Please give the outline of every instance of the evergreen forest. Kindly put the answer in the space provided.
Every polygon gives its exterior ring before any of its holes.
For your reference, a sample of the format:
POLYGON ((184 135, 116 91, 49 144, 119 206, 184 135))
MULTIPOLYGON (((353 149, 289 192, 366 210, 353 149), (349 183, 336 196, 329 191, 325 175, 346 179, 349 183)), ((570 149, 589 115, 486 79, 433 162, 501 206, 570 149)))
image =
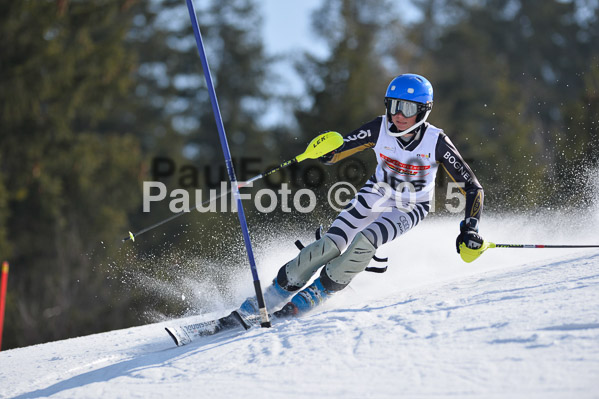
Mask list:
MULTIPOLYGON (((143 212, 143 181, 161 181, 171 190, 186 189, 193 201, 196 190, 220 190, 220 182, 228 180, 210 100, 184 0, 0 0, 0 259, 11 262, 2 347, 6 349, 112 330, 208 310, 215 301, 228 302, 233 294, 227 290, 232 280, 244 278, 251 284, 237 215, 232 212, 190 212, 145 234, 135 242, 121 242, 129 230, 136 232, 172 215, 168 201, 152 204, 151 212, 143 212)), ((383 97, 388 84, 398 74, 410 72, 426 76, 433 83, 435 100, 429 122, 445 130, 475 172, 485 191, 485 213, 515 215, 552 208, 565 212, 581 212, 595 201, 599 148, 599 8, 592 0, 548 0, 541 2, 518 0, 412 0, 408 2, 341 0, 324 0, 311 16, 311 39, 327 47, 326 57, 306 50, 287 54, 268 54, 263 36, 264 6, 259 0, 194 0, 238 180, 247 179, 300 154, 317 134, 330 129, 346 134, 384 112, 383 97), (282 90, 289 78, 274 68, 282 61, 291 63, 304 88, 301 95, 282 90), (268 122, 265 114, 278 114, 268 122), (409 17, 403 8, 409 3, 409 17)), ((313 160, 298 164, 256 183, 251 191, 287 184, 291 192, 310 187, 322 199, 332 183, 344 179, 359 187, 373 172, 375 158, 369 151, 329 168, 313 160)), ((310 235, 319 224, 329 224, 338 213, 323 204, 311 213, 281 211, 261 214, 249 200, 243 203, 254 244, 262 250, 267 238, 296 230, 310 235)), ((461 218, 445 210, 447 177, 439 173, 435 217, 455 217, 456 235, 461 218)))

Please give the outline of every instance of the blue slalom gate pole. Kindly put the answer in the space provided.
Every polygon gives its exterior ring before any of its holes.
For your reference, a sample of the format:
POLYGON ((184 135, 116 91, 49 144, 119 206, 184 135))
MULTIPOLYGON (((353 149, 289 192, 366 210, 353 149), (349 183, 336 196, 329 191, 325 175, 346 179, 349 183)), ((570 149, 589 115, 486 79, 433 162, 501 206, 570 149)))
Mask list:
POLYGON ((227 170, 232 186, 232 191, 237 201, 238 215, 241 227, 253 278, 256 295, 259 308, 262 327, 270 327, 270 323, 258 275, 247 224, 239 191, 239 189, 224 128, 220 111, 207 60, 197 18, 192 0, 186 0, 189 13, 207 85, 214 115, 224 156, 227 170))

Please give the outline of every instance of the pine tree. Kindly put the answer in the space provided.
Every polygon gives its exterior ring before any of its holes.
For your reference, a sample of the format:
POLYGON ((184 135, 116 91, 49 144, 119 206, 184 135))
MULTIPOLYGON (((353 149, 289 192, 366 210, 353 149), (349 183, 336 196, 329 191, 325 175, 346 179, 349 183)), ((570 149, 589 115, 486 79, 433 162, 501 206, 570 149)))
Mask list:
POLYGON ((122 44, 130 16, 125 2, 3 2, 1 20, 0 104, 3 132, 0 136, 0 168, 8 196, 7 219, 8 240, 12 250, 12 262, 5 335, 7 347, 29 344, 81 334, 124 323, 125 312, 98 319, 98 312, 117 302, 103 286, 106 276, 101 269, 94 269, 93 254, 104 249, 101 242, 123 230, 126 222, 126 212, 138 203, 139 143, 125 132, 100 130, 99 125, 111 114, 114 103, 129 89, 131 61, 122 44))
POLYGON ((499 205, 521 208, 537 207, 546 203, 552 194, 551 187, 545 183, 555 175, 556 140, 555 132, 561 132, 563 123, 562 104, 574 100, 581 87, 580 72, 586 70, 596 31, 590 23, 592 16, 581 18, 581 3, 553 1, 546 2, 541 11, 534 3, 496 0, 475 3, 458 0, 446 1, 429 0, 417 2, 425 19, 411 28, 411 41, 416 50, 411 59, 434 80, 436 102, 433 120, 444 126, 468 158, 484 160, 472 165, 489 194, 487 204, 492 207, 499 205))
POLYGON ((391 11, 392 7, 388 1, 380 0, 366 3, 352 0, 336 0, 323 3, 322 7, 314 13, 312 24, 314 32, 321 40, 325 40, 331 54, 323 60, 308 53, 297 63, 297 68, 304 80, 311 103, 307 108, 299 108, 296 113, 300 131, 310 137, 323 130, 336 130, 347 133, 376 116, 384 112, 383 96, 388 82, 395 76, 399 74, 396 69, 390 70, 385 67, 385 61, 389 61, 387 51, 392 45, 390 38, 399 34, 399 23, 391 11))

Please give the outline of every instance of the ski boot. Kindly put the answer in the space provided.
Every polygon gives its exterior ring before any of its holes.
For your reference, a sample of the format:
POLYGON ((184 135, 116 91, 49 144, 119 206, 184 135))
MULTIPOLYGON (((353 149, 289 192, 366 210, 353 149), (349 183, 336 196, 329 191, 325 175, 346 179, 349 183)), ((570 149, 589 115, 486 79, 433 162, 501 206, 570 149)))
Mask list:
POLYGON ((303 314, 315 307, 323 303, 333 292, 328 290, 323 287, 320 276, 313 283, 297 294, 280 310, 272 314, 278 318, 284 318, 295 317, 303 314))
MULTIPOLYGON (((300 254, 280 268, 276 277, 264 293, 264 299, 267 309, 277 309, 290 300, 294 293, 301 289, 312 277, 315 272, 326 263, 340 254, 339 250, 333 241, 325 235, 306 247, 301 246, 300 254)), ((256 297, 253 296, 246 299, 237 312, 247 325, 256 324, 259 318, 259 310, 256 297)))
MULTIPOLYGON (((242 304, 239 309, 232 313, 236 313, 245 329, 249 329, 250 327, 259 323, 260 319, 259 312, 259 308, 256 296, 250 296, 242 304)), ((283 289, 278 283, 276 277, 270 286, 268 287, 264 293, 264 299, 268 309, 272 308, 276 308, 289 299, 292 293, 283 289)))

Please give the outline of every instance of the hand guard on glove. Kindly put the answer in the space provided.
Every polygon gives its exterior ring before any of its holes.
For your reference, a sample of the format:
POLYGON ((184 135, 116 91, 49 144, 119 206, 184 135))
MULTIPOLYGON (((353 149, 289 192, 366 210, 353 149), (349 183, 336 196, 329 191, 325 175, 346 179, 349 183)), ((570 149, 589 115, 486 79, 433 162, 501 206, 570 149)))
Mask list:
POLYGON ((331 163, 330 162, 334 156, 336 154, 337 150, 334 150, 316 159, 322 163, 326 165, 331 163))
POLYGON ((460 251, 460 244, 464 243, 468 248, 473 249, 479 249, 482 247, 484 240, 478 233, 478 220, 474 218, 467 218, 460 223, 460 233, 456 240, 456 248, 459 255, 460 251))
MULTIPOLYGON (((318 158, 317 158, 320 163, 327 165, 332 165, 331 161, 336 154, 341 151, 341 149, 345 146, 343 145, 338 148, 318 158)), ((322 134, 330 132, 328 131, 324 131, 319 134, 322 134)))

